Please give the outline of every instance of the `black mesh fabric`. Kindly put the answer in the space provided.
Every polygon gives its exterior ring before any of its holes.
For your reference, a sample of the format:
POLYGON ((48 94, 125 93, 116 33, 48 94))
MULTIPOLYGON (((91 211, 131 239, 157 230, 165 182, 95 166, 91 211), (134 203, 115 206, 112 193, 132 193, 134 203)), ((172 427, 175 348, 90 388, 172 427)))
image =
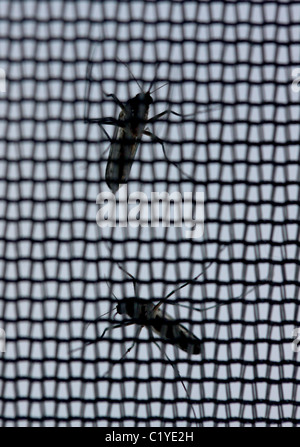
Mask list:
MULTIPOLYGON (((296 1, 85 1, 0 1, 0 68, 6 72, 6 92, 0 91, 0 210, 1 214, 0 251, 0 328, 5 329, 6 345, 0 359, 0 420, 2 426, 284 426, 299 425, 299 355, 294 349, 292 332, 300 326, 298 309, 299 289, 299 121, 300 117, 298 84, 292 81, 299 75, 300 2, 296 1), (202 238, 187 238, 183 227, 132 227, 98 228, 96 196, 107 189, 104 177, 109 140, 97 125, 83 123, 85 111, 90 119, 118 115, 120 108, 104 93, 113 93, 123 102, 141 91, 124 62, 145 91, 154 78, 153 89, 168 83, 154 93, 150 116, 170 108, 180 114, 198 114, 183 118, 168 114, 150 128, 165 144, 167 159, 160 145, 146 136, 139 147, 128 184, 128 194, 142 190, 149 198, 152 191, 205 193, 205 224, 202 238), (203 272, 199 279, 186 286, 166 302, 166 311, 201 339, 202 354, 193 357, 143 329, 132 351, 122 358, 136 336, 136 327, 128 326, 110 330, 99 340, 105 328, 123 320, 115 311, 116 299, 135 296, 131 278, 119 269, 118 262, 137 279, 138 296, 150 300, 159 300, 176 287, 203 272), (87 83, 87 65, 91 61, 92 79, 87 83), (202 312, 196 311, 219 304, 225 304, 202 312)), ((106 126, 110 136, 114 127, 106 126)))

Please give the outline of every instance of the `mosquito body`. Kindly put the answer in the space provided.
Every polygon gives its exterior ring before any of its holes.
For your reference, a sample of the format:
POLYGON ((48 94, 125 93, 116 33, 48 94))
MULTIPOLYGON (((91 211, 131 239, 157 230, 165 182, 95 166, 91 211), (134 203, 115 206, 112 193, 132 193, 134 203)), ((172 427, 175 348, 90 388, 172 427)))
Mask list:
POLYGON ((166 313, 152 303, 145 299, 137 298, 134 299, 131 298, 120 301, 116 308, 117 312, 121 315, 126 315, 131 318, 132 322, 142 327, 148 327, 159 335, 161 339, 165 340, 169 343, 192 355, 199 355, 201 352, 201 340, 199 339, 190 331, 186 327, 179 323, 166 313))
POLYGON ((107 184, 112 191, 116 193, 120 185, 128 182, 131 169, 139 145, 143 134, 149 135, 149 132, 144 129, 148 121, 149 107, 153 102, 149 91, 145 93, 141 93, 130 99, 125 104, 119 103, 122 109, 118 118, 118 123, 113 136, 111 143, 105 177, 107 184))

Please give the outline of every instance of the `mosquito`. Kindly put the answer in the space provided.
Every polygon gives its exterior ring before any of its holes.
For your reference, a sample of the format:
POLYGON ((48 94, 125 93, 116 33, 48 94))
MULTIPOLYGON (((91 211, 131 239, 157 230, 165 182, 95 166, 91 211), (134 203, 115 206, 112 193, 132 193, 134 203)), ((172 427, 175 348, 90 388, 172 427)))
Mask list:
MULTIPOLYGON (((153 102, 152 94, 167 84, 167 83, 153 90, 152 89, 153 85, 157 82, 157 76, 155 76, 146 92, 142 87, 131 71, 128 65, 121 61, 127 68, 130 74, 137 84, 141 92, 125 102, 120 101, 115 94, 105 94, 106 97, 110 97, 119 106, 121 110, 118 117, 88 118, 86 109, 84 119, 85 123, 98 124, 110 141, 110 149, 106 168, 105 179, 108 186, 115 195, 122 184, 128 183, 131 169, 134 160, 143 135, 150 137, 152 141, 161 145, 164 155, 169 163, 173 164, 182 174, 192 180, 195 180, 183 172, 178 164, 170 160, 167 156, 163 140, 150 131, 147 126, 153 124, 165 115, 169 113, 181 117, 187 117, 192 115, 183 115, 168 109, 148 119, 149 109, 153 102), (111 125, 116 127, 112 139, 105 130, 104 125, 111 125)), ((87 82, 92 83, 92 63, 90 62, 87 69, 87 82)), ((89 88, 87 88, 86 93, 89 97, 89 88)), ((160 63, 157 63, 155 72, 156 72, 160 63)), ((206 110, 200 110, 199 114, 206 110)))
MULTIPOLYGON (((206 264, 198 275, 176 288, 172 291, 155 305, 151 301, 139 297, 137 289, 137 280, 128 272, 124 268, 120 263, 117 263, 119 269, 132 279, 135 294, 135 298, 126 298, 119 300, 113 295, 114 298, 118 303, 114 309, 118 315, 127 315, 129 320, 114 326, 110 329, 119 328, 123 326, 138 325, 139 327, 135 338, 138 338, 143 327, 147 327, 150 332, 154 331, 163 339, 169 343, 175 345, 180 349, 192 355, 199 355, 201 352, 201 340, 183 325, 179 323, 166 313, 160 309, 163 303, 176 293, 190 284, 198 280, 215 261, 211 261, 206 264)), ((85 344, 85 346, 95 343, 98 340, 102 339, 110 328, 107 327, 96 341, 92 341, 85 344)), ((215 307, 227 304, 225 303, 214 306, 195 310, 200 312, 211 309, 215 307)), ((128 349, 122 358, 128 354, 134 346, 136 342, 128 349)), ((217 252, 220 253, 226 248, 226 245, 222 245, 217 252)), ((109 312, 95 319, 98 321, 109 312)), ((107 244, 108 251, 111 251, 111 247, 107 244)), ((177 304, 184 307, 189 307, 182 304, 177 304)), ((82 348, 78 348, 73 351, 76 351, 82 348)))
MULTIPOLYGON (((164 340, 169 344, 176 346, 183 351, 191 355, 201 355, 201 340, 188 329, 163 310, 160 309, 163 303, 176 293, 195 281, 197 281, 212 264, 215 261, 210 261, 198 275, 173 290, 155 305, 152 301, 138 297, 137 280, 118 263, 118 268, 132 279, 135 294, 135 298, 126 298, 119 300, 114 296, 118 303, 114 310, 120 315, 129 317, 127 321, 112 326, 111 328, 107 327, 103 332, 99 339, 103 338, 108 330, 122 327, 123 326, 137 325, 138 327, 133 344, 127 350, 122 359, 132 350, 143 328, 147 327, 151 336, 153 331, 159 335, 160 339, 164 340)), ((205 311, 228 304, 224 302, 219 304, 199 309, 193 307, 194 311, 201 312, 205 311)), ((258 286, 254 286, 235 299, 244 298, 258 286)), ((189 308, 191 307, 177 302, 178 306, 189 308)), ((227 247, 224 246, 220 251, 227 247)))
MULTIPOLYGON (((127 349, 125 353, 120 359, 121 362, 133 348, 143 328, 147 328, 150 336, 154 343, 166 358, 172 367, 178 380, 180 381, 189 399, 192 399, 175 363, 169 357, 153 336, 153 331, 159 335, 161 340, 165 340, 168 343, 178 347, 181 350, 191 355, 200 355, 201 351, 201 340, 182 324, 160 309, 163 303, 177 292, 199 278, 212 265, 214 260, 206 265, 200 273, 195 277, 176 288, 160 301, 156 305, 147 299, 139 298, 137 287, 137 280, 130 273, 125 270, 121 264, 117 263, 119 269, 129 276, 133 284, 135 294, 135 298, 128 298, 119 300, 113 295, 118 304, 114 309, 116 313, 123 316, 127 316, 127 320, 104 329, 103 333, 94 341, 87 342, 84 347, 95 343, 104 338, 108 330, 134 325, 138 326, 132 345, 127 349)), ((102 377, 106 377, 110 373, 114 366, 113 364, 102 377)), ((219 305, 201 309, 201 311, 208 310, 219 305)), ((193 416, 197 419, 196 413, 192 405, 193 416)), ((99 316, 96 321, 99 321, 102 317, 110 312, 99 316)), ((81 350, 84 348, 76 348, 73 351, 81 350)), ((222 246, 220 252, 227 247, 222 246)), ((178 306, 189 307, 181 304, 178 306)))
MULTIPOLYGON (((160 308, 170 297, 187 286, 200 278, 204 273, 215 261, 211 261, 205 265, 200 273, 192 279, 187 281, 173 290, 156 304, 151 301, 139 297, 137 287, 137 280, 133 275, 126 271, 122 265, 117 263, 119 268, 132 280, 135 294, 135 298, 126 298, 119 300, 113 293, 113 297, 117 303, 114 309, 118 315, 128 317, 121 322, 105 328, 100 337, 95 340, 85 343, 84 347, 95 343, 103 339, 109 330, 120 328, 127 326, 136 325, 137 327, 133 342, 119 361, 122 361, 130 352, 134 347, 144 326, 148 329, 151 340, 166 358, 172 367, 178 380, 179 380, 189 400, 191 400, 191 396, 175 363, 173 362, 153 336, 153 332, 159 335, 160 339, 167 343, 177 347, 189 355, 200 356, 202 349, 202 341, 195 334, 160 308)), ((201 312, 229 304, 224 302, 203 308, 193 308, 196 312, 201 312)), ((234 299, 238 300, 244 298, 257 288, 257 284, 244 292, 239 296, 234 299)), ((111 366, 102 377, 106 377, 112 370, 115 364, 111 366)), ((191 408, 196 421, 198 419, 192 404, 191 408)), ((176 304, 186 308, 190 308, 190 306, 179 303, 176 304)), ((110 311, 95 319, 98 321, 105 315, 111 312, 110 311)), ((226 246, 221 246, 220 252, 226 248, 226 246)), ((84 348, 78 348, 72 351, 82 350, 84 348)), ((269 281, 266 277, 264 281, 269 281)))

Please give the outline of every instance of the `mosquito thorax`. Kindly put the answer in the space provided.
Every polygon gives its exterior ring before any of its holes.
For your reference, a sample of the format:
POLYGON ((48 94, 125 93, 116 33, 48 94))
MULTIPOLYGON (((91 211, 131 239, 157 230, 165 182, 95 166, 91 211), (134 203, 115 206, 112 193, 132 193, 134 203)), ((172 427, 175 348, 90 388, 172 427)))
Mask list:
POLYGON ((138 110, 148 109, 149 106, 153 103, 153 99, 150 94, 150 92, 145 92, 147 93, 140 93, 138 94, 134 97, 129 100, 130 106, 133 114, 136 114, 138 110))
POLYGON ((145 92, 147 93, 141 93, 137 95, 139 102, 143 103, 149 106, 149 105, 153 104, 153 98, 151 96, 150 92, 145 92))
POLYGON ((135 318, 137 319, 145 317, 145 315, 147 311, 147 300, 134 298, 128 298, 119 302, 116 309, 118 313, 122 315, 126 315, 134 319, 135 318))

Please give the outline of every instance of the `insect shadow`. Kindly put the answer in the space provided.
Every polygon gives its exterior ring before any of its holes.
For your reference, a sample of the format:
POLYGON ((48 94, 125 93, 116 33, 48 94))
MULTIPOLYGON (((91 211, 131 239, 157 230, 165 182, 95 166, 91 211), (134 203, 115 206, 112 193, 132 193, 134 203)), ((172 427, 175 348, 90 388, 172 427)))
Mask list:
MULTIPOLYGON (((166 153, 164 141, 150 131, 148 126, 151 125, 167 114, 172 114, 181 117, 185 117, 194 116, 195 114, 183 115, 168 109, 148 119, 150 105, 152 105, 154 101, 151 95, 158 90, 167 84, 166 83, 156 89, 152 90, 153 85, 158 81, 156 74, 147 91, 144 91, 142 87, 129 68, 128 64, 121 62, 126 66, 130 74, 137 84, 141 92, 125 102, 120 101, 116 95, 104 93, 106 97, 111 98, 120 107, 121 111, 118 117, 89 118, 88 114, 87 101, 85 106, 84 123, 98 124, 109 140, 110 142, 109 153, 105 176, 106 183, 115 195, 121 185, 128 182, 132 165, 134 160, 143 135, 150 137, 153 143, 160 143, 165 157, 169 163, 174 165, 183 175, 194 182, 194 179, 184 172, 177 163, 170 160, 166 153), (116 127, 112 138, 111 138, 103 125, 111 125, 116 127)), ((93 81, 92 72, 93 66, 91 60, 87 68, 86 81, 86 102, 90 95, 90 88, 93 81)), ((155 71, 156 73, 160 64, 157 62, 155 71)), ((207 110, 199 110, 196 114, 205 112, 207 110)))

